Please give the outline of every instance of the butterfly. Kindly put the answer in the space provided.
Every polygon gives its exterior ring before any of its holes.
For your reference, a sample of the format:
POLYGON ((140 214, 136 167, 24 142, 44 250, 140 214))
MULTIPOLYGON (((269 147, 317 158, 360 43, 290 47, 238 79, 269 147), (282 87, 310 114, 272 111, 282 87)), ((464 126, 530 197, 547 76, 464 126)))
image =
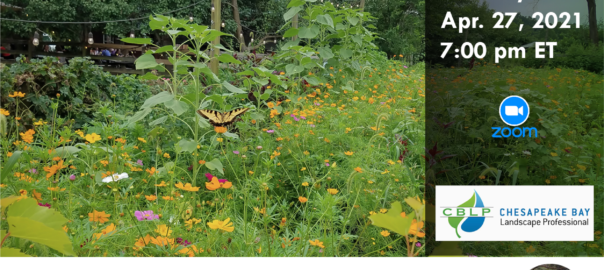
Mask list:
POLYGON ((233 123, 236 119, 239 116, 246 112, 249 108, 240 108, 231 111, 222 113, 217 111, 211 110, 198 110, 197 113, 201 116, 209 120, 212 125, 216 127, 222 127, 227 126, 233 123))

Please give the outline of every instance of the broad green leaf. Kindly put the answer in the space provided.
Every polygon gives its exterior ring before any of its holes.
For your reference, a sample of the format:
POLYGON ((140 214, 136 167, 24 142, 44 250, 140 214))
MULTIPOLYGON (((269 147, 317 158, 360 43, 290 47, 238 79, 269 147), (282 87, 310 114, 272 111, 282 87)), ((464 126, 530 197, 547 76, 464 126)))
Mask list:
POLYGON ((234 56, 224 53, 218 57, 218 59, 219 61, 225 63, 230 63, 241 64, 241 62, 233 57, 234 56))
POLYGON ((159 53, 168 52, 174 51, 174 49, 172 45, 165 45, 167 46, 163 46, 157 49, 154 53, 159 54, 159 53))
POLYGON ((246 92, 239 88, 234 86, 228 82, 227 81, 223 81, 222 84, 227 90, 233 93, 246 93, 246 92))
POLYGON ((362 36, 358 35, 354 35, 351 37, 353 41, 357 43, 358 45, 362 45, 362 36))
POLYGON ((128 119, 128 124, 131 124, 141 120, 149 114, 152 110, 153 109, 147 108, 144 109, 135 113, 133 116, 128 119))
POLYGON ((331 49, 327 47, 322 47, 317 49, 318 53, 319 51, 319 55, 322 59, 326 60, 330 59, 334 57, 334 55, 331 49))
MULTIPOLYGON (((459 233, 458 232, 458 226, 460 222, 465 218, 463 217, 449 217, 448 219, 448 223, 449 223, 451 227, 453 227, 456 231, 457 236, 460 237, 459 233)), ((472 197, 467 201, 458 206, 459 207, 474 207, 475 199, 475 193, 473 193, 472 197)))
POLYGON ((5 247, 6 248, 0 248, 0 253, 1 257, 32 257, 22 252, 18 249, 5 247))
POLYGON ((97 171, 95 175, 95 181, 97 184, 98 185, 103 185, 104 183, 102 181, 103 177, 102 176, 103 172, 101 171, 97 171))
POLYGON ((62 146, 64 147, 59 147, 54 150, 51 155, 53 157, 60 157, 64 158, 68 156, 76 153, 82 150, 74 146, 62 146))
POLYGON ((253 76, 255 75, 254 71, 250 70, 247 70, 240 72, 235 75, 241 76, 245 76, 243 75, 249 76, 253 76))
POLYGON ((357 25, 358 21, 359 23, 359 18, 355 17, 347 16, 347 18, 348 22, 349 22, 353 25, 357 25))
POLYGON ((283 35, 284 38, 292 37, 297 35, 299 31, 298 28, 291 28, 287 30, 283 35))
POLYGON ((235 139, 237 139, 240 137, 235 133, 226 132, 222 134, 224 135, 223 136, 235 139))
POLYGON ((152 54, 143 54, 142 56, 138 57, 135 61, 135 65, 137 70, 146 69, 150 69, 155 68, 159 65, 152 54))
POLYGON ((207 128, 211 126, 208 121, 208 120, 200 116, 196 113, 196 121, 199 127, 201 127, 203 129, 207 128))
POLYGON ((223 174, 223 166, 221 162, 216 158, 209 162, 206 162, 205 165, 208 169, 213 170, 219 170, 217 171, 221 174, 223 174))
POLYGON ((433 250, 431 255, 428 256, 431 257, 465 257, 461 248, 459 248, 459 242, 448 241, 444 241, 433 250))
POLYGON ((408 197, 409 198, 405 198, 405 202, 410 206, 416 211, 420 214, 420 219, 423 220, 424 220, 425 216, 425 206, 418 198, 408 197))
POLYGON ((16 164, 20 157, 22 153, 22 151, 15 151, 11 157, 8 160, 2 167, 1 173, 0 176, 0 181, 6 184, 5 180, 8 175, 11 175, 11 172, 13 172, 12 167, 16 164))
POLYGON ((302 10, 302 8, 298 6, 290 8, 283 16, 286 22, 288 21, 295 16, 298 12, 302 10))
POLYGON ((166 91, 163 91, 147 99, 141 107, 141 109, 149 108, 154 106, 158 104, 164 103, 168 101, 173 99, 174 97, 170 92, 166 91))
POLYGON ((317 37, 320 32, 320 28, 316 25, 312 25, 310 28, 306 27, 300 27, 299 30, 298 36, 301 38, 306 38, 311 39, 317 37))
POLYGON ((319 83, 319 82, 315 76, 304 76, 303 78, 311 85, 318 85, 319 83))
POLYGON ((201 43, 204 43, 212 41, 221 36, 228 36, 229 34, 224 33, 220 31, 212 29, 206 31, 210 32, 202 39, 201 43))
POLYGON ((161 117, 149 123, 150 126, 153 126, 164 123, 166 120, 168 116, 165 116, 161 117))
POLYGON ((66 255, 76 256, 69 238, 63 230, 62 227, 68 220, 55 210, 44 207, 40 207, 35 199, 28 198, 16 202, 9 207, 7 215, 7 220, 9 224, 9 231, 11 236, 25 239, 48 246, 66 255))
POLYGON ((217 48, 221 50, 222 51, 230 52, 232 53, 233 51, 229 49, 228 49, 221 44, 217 44, 212 46, 215 48, 217 48))
POLYGON ((164 103, 165 106, 173 110, 175 113, 178 116, 187 111, 188 107, 188 106, 186 103, 186 102, 179 100, 173 99, 164 103))
POLYGON ((334 27, 334 23, 333 20, 329 14, 325 14, 323 15, 319 15, 316 17, 316 21, 324 25, 325 25, 329 26, 333 28, 334 27))
POLYGON ((402 206, 400 202, 394 202, 386 214, 378 213, 374 214, 368 217, 372 222, 373 225, 384 228, 397 233, 405 237, 408 233, 412 223, 412 221, 415 217, 415 213, 413 211, 404 218, 401 216, 402 210, 402 206))
POLYGON ((125 43, 138 44, 152 44, 152 42, 151 38, 124 38, 120 40, 125 43))
POLYGON ((140 79, 151 80, 155 80, 159 79, 159 77, 150 72, 147 72, 147 73, 143 75, 138 77, 140 79))
POLYGON ((17 196, 10 196, 0 200, 0 214, 3 215, 4 215, 5 211, 8 206, 21 199, 23 199, 27 197, 17 196))
POLYGON ((341 48, 339 52, 340 52, 340 56, 345 59, 347 59, 351 57, 353 53, 353 51, 345 48, 341 48))
POLYGON ((286 8, 296 7, 301 6, 305 4, 305 1, 303 0, 294 0, 290 1, 290 2, 286 8))
POLYGON ((281 50, 287 50, 291 48, 292 47, 293 47, 297 46, 300 40, 298 39, 295 40, 286 42, 281 48, 281 50))
POLYGON ((188 139, 181 139, 178 143, 179 148, 180 146, 181 151, 185 151, 191 153, 192 153, 196 150, 197 144, 195 141, 187 138, 188 139))
POLYGON ((299 73, 303 71, 304 71, 304 69, 303 67, 292 64, 288 64, 287 66, 286 64, 286 73, 287 75, 291 75, 299 73))
POLYGON ((260 78, 254 77, 251 79, 260 85, 264 85, 263 86, 268 84, 269 80, 266 78, 260 78))

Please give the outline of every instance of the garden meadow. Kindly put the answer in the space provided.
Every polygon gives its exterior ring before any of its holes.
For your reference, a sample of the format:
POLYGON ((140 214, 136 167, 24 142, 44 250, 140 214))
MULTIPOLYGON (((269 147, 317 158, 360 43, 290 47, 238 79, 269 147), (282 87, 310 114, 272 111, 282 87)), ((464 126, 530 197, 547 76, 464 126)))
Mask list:
MULTIPOLYGON (((136 60, 136 69, 152 70, 143 76, 110 75, 84 58, 74 59, 67 65, 58 64, 56 58, 32 59, 19 58, 15 64, 2 67, 2 109, 1 113, 2 153, 2 256, 213 256, 353 256, 423 256, 425 244, 423 187, 424 107, 424 65, 409 66, 404 55, 387 56, 371 42, 377 37, 369 30, 370 16, 355 9, 338 9, 331 4, 292 1, 285 16, 284 37, 298 36, 298 40, 283 42, 274 56, 258 60, 254 53, 238 53, 210 42, 219 36, 228 37, 225 33, 181 19, 159 15, 150 17, 150 28, 168 34, 174 45, 156 46, 136 60), (219 119, 205 116, 197 110, 224 112, 226 119, 239 108, 247 108, 229 125, 218 125, 219 119), (210 71, 209 47, 227 52, 217 57, 221 64, 219 77, 210 71), (174 68, 170 71, 156 61, 152 53, 167 53, 174 68), (180 51, 175 39, 185 37, 194 56, 180 51), (309 21, 301 28, 290 27, 291 19, 297 14, 309 21)), ((123 38, 124 43, 153 44, 149 38, 123 38)))

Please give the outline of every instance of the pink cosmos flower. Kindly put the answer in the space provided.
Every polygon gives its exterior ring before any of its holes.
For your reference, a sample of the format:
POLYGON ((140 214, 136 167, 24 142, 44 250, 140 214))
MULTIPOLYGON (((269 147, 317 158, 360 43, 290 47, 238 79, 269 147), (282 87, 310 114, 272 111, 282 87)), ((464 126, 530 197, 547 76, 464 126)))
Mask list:
POLYGON ((267 133, 271 134, 274 133, 274 130, 267 130, 267 133))
POLYGON ((238 155, 241 153, 238 151, 233 151, 234 154, 238 155))
POLYGON ((140 221, 148 220, 152 220, 159 219, 159 215, 154 215, 153 210, 149 210, 145 211, 135 211, 135 217, 140 221))

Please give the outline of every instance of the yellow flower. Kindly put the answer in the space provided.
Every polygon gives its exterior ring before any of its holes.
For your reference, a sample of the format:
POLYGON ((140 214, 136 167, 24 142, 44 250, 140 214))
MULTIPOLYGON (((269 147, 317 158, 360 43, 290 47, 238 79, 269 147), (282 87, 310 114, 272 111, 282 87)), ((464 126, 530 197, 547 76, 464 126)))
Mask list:
POLYGON ((149 201, 154 201, 158 198, 154 195, 145 195, 145 198, 149 201))
POLYGON ((14 92, 11 94, 9 94, 9 97, 24 97, 25 95, 24 93, 20 92, 14 92))
POLYGON ((327 189, 327 192, 331 194, 331 195, 335 195, 339 192, 338 191, 337 189, 327 189))
POLYGON ((144 143, 148 143, 147 142, 144 138, 138 137, 138 140, 144 143))
POLYGON ((2 114, 6 116, 9 116, 10 115, 9 111, 8 111, 4 109, 0 108, 0 114, 2 114))
POLYGON ((301 170, 301 171, 305 171, 306 169, 306 167, 303 167, 301 170))
POLYGON ((362 173, 362 169, 360 167, 356 167, 354 170, 359 173, 362 173))
POLYGON ((530 246, 526 249, 527 253, 532 253, 536 251, 536 250, 532 245, 530 246))
POLYGON ((223 142, 223 138, 216 138, 216 141, 221 142, 223 142))
POLYGON ((251 175, 255 174, 254 173, 254 172, 250 170, 250 171, 247 172, 251 175))
POLYGON ((201 219, 192 218, 192 219, 185 221, 185 225, 189 228, 187 229, 192 229, 192 226, 195 224, 197 224, 201 222, 201 219))
POLYGON ((302 186, 308 187, 309 185, 309 183, 308 182, 304 182, 303 181, 302 186))
POLYGON ((154 185, 157 187, 163 187, 167 186, 165 182, 166 181, 161 181, 161 183, 159 184, 154 185))
POLYGON ((305 203, 309 200, 305 197, 302 197, 302 196, 298 198, 301 203, 305 203))
POLYGON ((95 143, 97 141, 101 140, 101 139, 100 135, 96 134, 97 133, 93 133, 91 134, 87 134, 84 138, 90 143, 95 143))
POLYGON ((164 153, 163 156, 164 158, 168 158, 169 160, 170 156, 168 153, 164 153))
POLYGON ((35 134, 35 131, 33 129, 29 129, 24 133, 20 133, 22 140, 28 143, 32 143, 33 141, 33 134, 35 134))
POLYGON ((389 210, 383 208, 381 210, 380 208, 380 213, 385 213, 389 210))
POLYGON ((7 157, 10 157, 14 154, 12 152, 8 152, 7 155, 7 157))
POLYGON ((154 231, 156 232, 163 236, 171 236, 169 235, 173 232, 172 231, 167 225, 165 225, 161 224, 163 225, 158 225, 156 230, 154 231))
POLYGON ((389 231, 385 230, 383 230, 380 234, 385 237, 388 237, 390 235, 389 231))
POLYGON ((215 230, 217 229, 222 230, 228 232, 233 232, 234 230, 233 224, 234 223, 230 222, 230 218, 227 218, 227 219, 223 221, 217 220, 213 220, 212 222, 208 222, 207 224, 210 228, 215 230))
POLYGON ((270 111, 270 118, 274 118, 274 116, 279 115, 279 112, 277 110, 273 109, 270 111))
POLYGON ((558 155, 558 154, 554 152, 552 152, 549 154, 553 157, 559 156, 558 155))
POLYGON ((544 181, 548 184, 549 184, 552 182, 548 179, 547 179, 544 181))
POLYGON ((343 153, 348 156, 352 156, 354 152, 350 151, 347 151, 343 153))

